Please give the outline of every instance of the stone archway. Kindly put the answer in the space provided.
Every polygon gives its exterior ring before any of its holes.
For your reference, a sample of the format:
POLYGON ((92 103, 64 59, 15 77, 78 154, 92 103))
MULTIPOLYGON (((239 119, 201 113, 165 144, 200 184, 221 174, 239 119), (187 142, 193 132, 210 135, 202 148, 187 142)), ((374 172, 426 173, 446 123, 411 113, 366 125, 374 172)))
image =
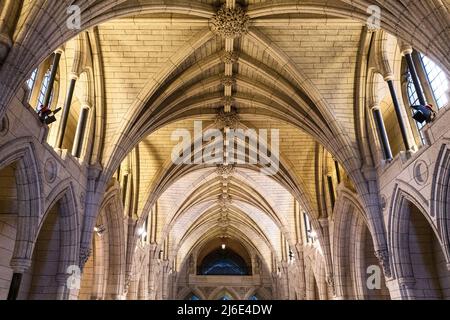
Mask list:
POLYGON ((60 300, 77 298, 78 288, 69 286, 68 281, 73 269, 78 269, 78 245, 79 241, 78 214, 75 198, 71 184, 63 181, 48 197, 48 209, 40 225, 38 234, 35 240, 34 245, 32 264, 30 268, 24 275, 21 289, 19 293, 19 298, 24 299, 39 300, 56 299, 60 300))
POLYGON ((442 248, 442 243, 435 226, 430 220, 428 213, 417 200, 401 189, 397 186, 394 193, 393 202, 391 207, 389 229, 389 249, 392 254, 393 275, 398 282, 399 290, 399 298, 406 299, 448 299, 450 296, 449 285, 448 281, 450 272, 448 271, 447 266, 442 248))
POLYGON ((385 281, 383 271, 376 256, 372 237, 366 224, 364 211, 353 193, 349 190, 341 189, 339 197, 333 215, 333 252, 334 274, 336 293, 337 299, 384 299, 389 298, 389 293, 385 281), (373 265, 379 270, 381 288, 369 288, 366 282, 368 278, 367 270, 373 265))

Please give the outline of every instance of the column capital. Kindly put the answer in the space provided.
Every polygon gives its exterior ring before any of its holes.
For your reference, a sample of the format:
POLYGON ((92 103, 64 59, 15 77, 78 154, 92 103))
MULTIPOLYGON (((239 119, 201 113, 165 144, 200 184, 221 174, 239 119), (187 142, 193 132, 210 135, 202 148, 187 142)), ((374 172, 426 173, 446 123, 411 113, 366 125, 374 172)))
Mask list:
POLYGON ((376 104, 374 104, 370 106, 370 110, 373 110, 371 111, 376 110, 380 110, 381 109, 380 105, 376 104))
POLYGON ((84 103, 83 101, 81 105, 83 110, 84 109, 90 110, 91 108, 91 104, 88 102, 84 101, 84 103))
POLYGON ((412 54, 413 50, 412 46, 407 43, 402 42, 400 45, 401 54, 404 56, 408 54, 412 54))
POLYGON ((384 80, 387 81, 394 81, 394 74, 390 73, 386 73, 388 74, 384 75, 384 80))
POLYGON ((12 268, 14 273, 23 273, 28 270, 31 266, 32 262, 30 259, 17 258, 13 258, 10 263, 10 267, 12 268))
POLYGON ((68 75, 68 78, 71 80, 78 80, 79 78, 79 74, 74 72, 70 72, 68 75))
POLYGON ((328 218, 321 218, 319 219, 318 220, 318 221, 321 227, 323 228, 328 227, 329 223, 329 222, 328 218))
POLYGON ((54 51, 55 54, 60 54, 61 56, 64 52, 65 51, 61 48, 59 48, 54 51))

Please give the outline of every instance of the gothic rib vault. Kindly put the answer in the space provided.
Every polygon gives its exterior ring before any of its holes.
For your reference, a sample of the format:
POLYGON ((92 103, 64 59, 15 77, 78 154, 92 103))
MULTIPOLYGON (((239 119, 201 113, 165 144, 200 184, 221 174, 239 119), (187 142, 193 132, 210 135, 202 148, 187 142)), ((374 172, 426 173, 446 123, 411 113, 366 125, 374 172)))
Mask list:
MULTIPOLYGON (((183 299, 195 296, 201 299, 231 298, 236 299, 401 299, 450 297, 449 169, 448 152, 449 131, 447 106, 440 107, 437 120, 419 132, 408 110, 408 92, 405 82, 405 55, 413 49, 433 59, 447 79, 449 75, 449 24, 448 3, 438 0, 417 2, 379 1, 163 1, 80 1, 82 29, 67 29, 67 2, 6 0, 4 9, 11 17, 1 20, 0 91, 0 202, 1 244, 0 299, 12 295, 21 299, 183 299), (217 163, 196 162, 211 151, 212 142, 204 136, 215 131, 225 136, 231 130, 268 134, 257 154, 237 148, 236 155, 245 161, 233 164, 221 153, 217 163), (223 244, 246 275, 203 275, 212 253, 223 244), (52 108, 63 107, 54 124, 41 124, 34 109, 49 90, 41 86, 56 63, 57 69, 50 102, 52 108), (381 110, 394 159, 386 159, 373 110, 381 110), (369 6, 375 4, 382 8, 381 29, 368 28, 369 6), (184 163, 174 163, 174 150, 182 135, 191 137, 183 149, 184 163), (365 285, 369 266, 379 271, 380 285, 374 290, 365 285), (73 266, 80 268, 80 287, 67 285, 73 266), (270 160, 275 171, 268 174, 263 169, 270 160), (391 81, 398 97, 393 96, 387 84, 391 81), (399 122, 404 123, 404 140, 399 122), (396 99, 401 108, 396 115, 396 99)), ((426 97, 433 97, 433 90, 419 70, 426 97)), ((251 138, 237 138, 237 142, 251 143, 251 138)))

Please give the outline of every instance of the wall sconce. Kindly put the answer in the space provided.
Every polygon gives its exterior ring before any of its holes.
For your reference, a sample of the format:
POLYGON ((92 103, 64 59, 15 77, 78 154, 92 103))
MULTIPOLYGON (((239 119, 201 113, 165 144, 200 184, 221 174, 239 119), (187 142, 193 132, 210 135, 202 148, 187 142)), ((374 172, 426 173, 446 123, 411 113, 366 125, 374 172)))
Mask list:
POLYGON ((94 229, 94 230, 97 234, 97 235, 101 237, 106 230, 106 227, 103 225, 97 225, 99 226, 95 226, 94 229))
POLYGON ((147 236, 147 232, 145 231, 144 227, 142 227, 138 229, 137 232, 138 236, 144 238, 147 236))

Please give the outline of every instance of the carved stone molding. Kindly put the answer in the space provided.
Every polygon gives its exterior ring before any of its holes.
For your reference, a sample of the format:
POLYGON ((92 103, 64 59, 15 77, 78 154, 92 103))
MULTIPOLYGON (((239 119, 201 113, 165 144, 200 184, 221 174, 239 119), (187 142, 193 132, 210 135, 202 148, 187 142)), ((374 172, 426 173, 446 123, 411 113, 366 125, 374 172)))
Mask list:
POLYGON ((328 273, 326 276, 326 282, 328 286, 332 289, 333 296, 336 296, 336 290, 334 281, 334 277, 333 273, 328 273))
POLYGON ((379 261, 379 264, 382 266, 383 270, 384 273, 387 278, 391 278, 392 276, 390 266, 389 258, 389 254, 387 249, 383 249, 381 250, 377 250, 375 253, 375 255, 379 261))
POLYGON ((80 197, 80 207, 83 211, 85 208, 85 206, 86 196, 84 192, 81 192, 80 197))
POLYGON ((235 170, 235 168, 232 164, 224 165, 222 164, 217 166, 216 173, 224 178, 228 178, 228 177, 233 175, 235 170))
POLYGON ((418 160, 414 165, 413 171, 414 175, 414 179, 417 184, 419 185, 423 185, 428 181, 429 175, 429 170, 428 165, 425 161, 421 160, 418 160))
POLYGON ((221 61, 226 64, 233 64, 237 62, 238 62, 239 58, 239 54, 236 52, 234 52, 224 51, 221 56, 221 61))
POLYGON ((84 267, 92 253, 92 249, 90 248, 85 247, 81 247, 80 250, 79 258, 80 264, 80 269, 84 270, 83 269, 84 267))
POLYGON ((238 115, 235 111, 228 112, 224 112, 222 109, 218 114, 215 120, 215 125, 220 129, 222 129, 226 127, 233 129, 234 129, 238 128, 240 121, 240 119, 238 115))
POLYGON ((235 78, 233 76, 229 76, 223 75, 221 77, 221 84, 224 86, 231 86, 235 84, 235 78))
POLYGON ((58 172, 58 166, 56 162, 53 158, 48 158, 50 159, 47 159, 44 165, 44 174, 45 180, 49 183, 53 183, 56 179, 58 172))
POLYGON ((239 6, 236 6, 235 9, 224 6, 211 18, 211 31, 217 35, 225 38, 232 39, 238 38, 247 33, 249 28, 250 22, 250 17, 248 16, 246 11, 239 6))
POLYGON ((7 116, 5 115, 0 121, 0 136, 5 136, 9 131, 9 120, 7 116))
POLYGON ((380 200, 380 205, 382 210, 385 210, 387 205, 387 200, 385 195, 381 195, 380 200))
POLYGON ((219 205, 222 207, 228 208, 228 206, 232 203, 232 199, 227 194, 223 194, 219 196, 219 205))

